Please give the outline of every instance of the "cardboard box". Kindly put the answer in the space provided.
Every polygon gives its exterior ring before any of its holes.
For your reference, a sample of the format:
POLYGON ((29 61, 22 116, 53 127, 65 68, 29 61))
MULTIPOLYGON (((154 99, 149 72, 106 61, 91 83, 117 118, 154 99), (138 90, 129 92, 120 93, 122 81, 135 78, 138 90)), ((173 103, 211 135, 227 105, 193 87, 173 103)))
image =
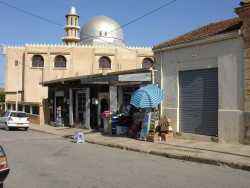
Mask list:
POLYGON ((174 135, 173 132, 168 132, 170 133, 161 133, 161 139, 162 141, 166 141, 173 138, 174 135))
POLYGON ((147 141, 152 142, 156 142, 160 140, 160 135, 159 137, 157 132, 157 134, 153 133, 155 134, 149 134, 147 138, 147 141))

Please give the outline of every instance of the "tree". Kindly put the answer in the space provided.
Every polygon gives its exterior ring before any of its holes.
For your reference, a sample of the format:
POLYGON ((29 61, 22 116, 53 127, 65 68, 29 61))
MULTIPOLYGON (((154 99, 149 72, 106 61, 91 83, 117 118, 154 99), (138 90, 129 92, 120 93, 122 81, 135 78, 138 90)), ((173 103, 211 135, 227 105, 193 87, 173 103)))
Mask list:
POLYGON ((0 91, 0 102, 4 102, 5 100, 5 95, 4 91, 0 91))

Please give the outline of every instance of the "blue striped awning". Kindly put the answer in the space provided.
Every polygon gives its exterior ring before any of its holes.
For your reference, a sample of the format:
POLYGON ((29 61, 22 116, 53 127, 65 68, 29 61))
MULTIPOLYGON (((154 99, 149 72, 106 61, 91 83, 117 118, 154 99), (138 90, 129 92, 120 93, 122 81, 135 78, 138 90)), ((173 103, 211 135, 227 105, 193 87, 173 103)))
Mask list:
POLYGON ((155 84, 152 84, 145 86, 135 91, 132 95, 130 102, 130 104, 138 108, 156 108, 160 104, 163 99, 163 91, 155 84))

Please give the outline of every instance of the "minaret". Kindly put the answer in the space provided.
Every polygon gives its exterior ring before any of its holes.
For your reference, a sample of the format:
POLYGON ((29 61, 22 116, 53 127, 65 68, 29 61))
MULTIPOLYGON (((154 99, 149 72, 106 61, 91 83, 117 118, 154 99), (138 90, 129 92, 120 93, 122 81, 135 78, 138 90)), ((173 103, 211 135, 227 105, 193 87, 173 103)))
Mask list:
POLYGON ((80 28, 78 24, 79 24, 79 17, 76 11, 75 7, 71 7, 68 14, 66 16, 66 24, 65 28, 64 28, 66 32, 66 36, 62 38, 63 42, 67 45, 76 45, 80 39, 78 36, 78 33, 80 28))

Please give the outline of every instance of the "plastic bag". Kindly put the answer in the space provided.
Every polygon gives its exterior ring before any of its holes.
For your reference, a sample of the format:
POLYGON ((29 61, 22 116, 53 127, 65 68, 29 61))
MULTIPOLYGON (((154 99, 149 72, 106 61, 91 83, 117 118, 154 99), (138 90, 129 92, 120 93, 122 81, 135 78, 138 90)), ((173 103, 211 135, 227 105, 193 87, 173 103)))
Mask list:
POLYGON ((85 141, 84 133, 82 132, 76 132, 74 136, 74 139, 76 143, 84 143, 85 141))

